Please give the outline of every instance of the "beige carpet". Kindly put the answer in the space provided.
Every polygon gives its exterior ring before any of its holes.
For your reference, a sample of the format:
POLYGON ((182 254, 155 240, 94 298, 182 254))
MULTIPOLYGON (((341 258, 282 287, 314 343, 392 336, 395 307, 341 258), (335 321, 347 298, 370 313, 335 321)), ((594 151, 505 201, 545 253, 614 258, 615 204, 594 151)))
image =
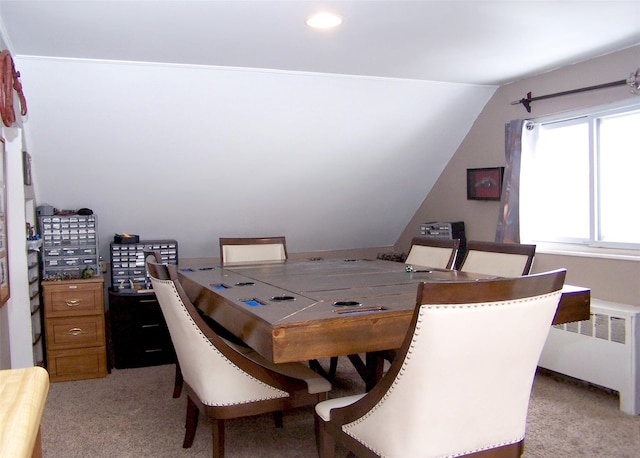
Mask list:
MULTIPOLYGON (((51 385, 42 421, 43 452, 45 457, 150 457, 211 456, 211 441, 209 424, 202 416, 192 449, 181 449, 186 402, 185 397, 172 399, 174 365, 136 369, 115 370, 104 379, 56 383, 51 385)), ((640 457, 640 416, 631 416, 618 411, 618 396, 597 389, 539 374, 536 379, 530 408, 525 449, 525 457, 617 457, 640 457)), ((226 456, 230 458, 287 457, 316 457, 312 409, 285 413, 283 430, 275 428, 270 415, 226 422, 226 456)), ((363 387, 346 358, 341 358, 332 397, 362 391, 363 387)))

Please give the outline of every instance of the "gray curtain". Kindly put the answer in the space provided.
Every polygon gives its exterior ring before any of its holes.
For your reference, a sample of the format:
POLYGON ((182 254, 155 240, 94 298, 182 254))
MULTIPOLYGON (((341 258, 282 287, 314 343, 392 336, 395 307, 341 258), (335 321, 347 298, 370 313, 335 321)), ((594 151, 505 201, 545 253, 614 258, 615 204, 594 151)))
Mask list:
POLYGON ((522 136, 526 121, 520 119, 511 121, 505 125, 505 152, 506 164, 504 173, 500 204, 500 212, 498 218, 495 241, 503 243, 520 243, 519 200, 519 187, 522 146, 522 136))

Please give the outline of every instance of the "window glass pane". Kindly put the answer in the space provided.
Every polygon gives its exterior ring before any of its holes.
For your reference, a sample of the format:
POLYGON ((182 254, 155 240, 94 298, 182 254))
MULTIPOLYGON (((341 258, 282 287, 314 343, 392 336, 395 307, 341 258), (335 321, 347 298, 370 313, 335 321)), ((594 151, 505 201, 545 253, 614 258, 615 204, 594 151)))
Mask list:
POLYGON ((640 111, 634 113, 613 117, 601 118, 599 127, 600 143, 599 157, 600 201, 600 239, 607 242, 640 243, 640 213, 637 202, 638 190, 638 185, 640 181, 640 137, 637 132, 640 125, 640 111))
POLYGON ((587 121, 559 123, 546 126, 539 126, 538 138, 535 150, 527 160, 523 157, 521 173, 521 197, 522 235, 523 239, 547 241, 569 241, 588 240, 590 235, 590 193, 589 138, 587 121))

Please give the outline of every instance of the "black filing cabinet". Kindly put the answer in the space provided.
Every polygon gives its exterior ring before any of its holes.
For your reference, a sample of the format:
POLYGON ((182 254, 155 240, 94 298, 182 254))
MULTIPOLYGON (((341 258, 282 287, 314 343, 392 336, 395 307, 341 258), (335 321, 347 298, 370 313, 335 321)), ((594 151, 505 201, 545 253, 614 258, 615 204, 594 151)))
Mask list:
POLYGON ((115 368, 119 369, 167 364, 175 362, 175 354, 167 327, 158 302, 153 291, 136 292, 129 290, 125 292, 115 291, 109 291, 109 310, 115 368))

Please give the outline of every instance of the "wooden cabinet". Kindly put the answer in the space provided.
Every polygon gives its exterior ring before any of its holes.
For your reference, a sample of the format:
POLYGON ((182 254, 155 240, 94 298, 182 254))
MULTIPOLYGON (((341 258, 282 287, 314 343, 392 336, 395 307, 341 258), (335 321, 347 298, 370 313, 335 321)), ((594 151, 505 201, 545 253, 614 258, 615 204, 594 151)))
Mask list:
POLYGON ((42 281, 46 346, 47 366, 51 382, 105 377, 107 373, 103 281, 102 277, 55 281, 42 281))
POLYGON ((109 291, 109 305, 110 325, 115 363, 117 369, 167 364, 175 362, 175 355, 168 329, 158 302, 153 291, 148 291, 136 293, 134 289, 121 292, 109 291))

